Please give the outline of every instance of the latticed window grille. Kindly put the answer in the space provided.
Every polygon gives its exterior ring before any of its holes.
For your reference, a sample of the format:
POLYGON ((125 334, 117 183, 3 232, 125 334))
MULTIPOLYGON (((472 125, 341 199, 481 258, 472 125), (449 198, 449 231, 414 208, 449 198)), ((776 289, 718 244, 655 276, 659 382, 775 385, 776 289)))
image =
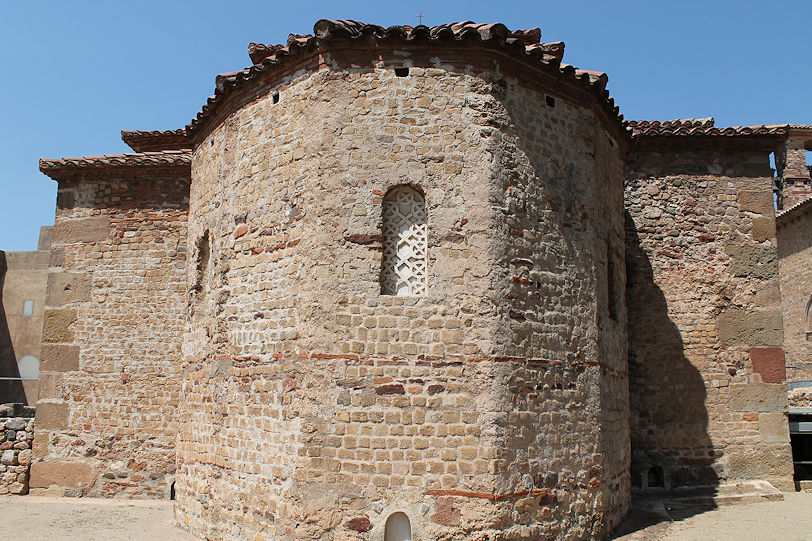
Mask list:
POLYGON ((388 192, 383 201, 383 255, 381 279, 381 293, 386 295, 411 296, 425 294, 427 285, 427 231, 425 201, 422 195, 414 189, 407 186, 398 186, 388 192))

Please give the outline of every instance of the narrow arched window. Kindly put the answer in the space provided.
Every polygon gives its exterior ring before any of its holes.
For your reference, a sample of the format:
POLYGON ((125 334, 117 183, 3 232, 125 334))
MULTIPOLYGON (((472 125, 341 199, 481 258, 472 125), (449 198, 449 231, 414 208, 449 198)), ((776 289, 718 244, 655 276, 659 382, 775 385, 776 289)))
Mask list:
POLYGON ((389 516, 385 524, 384 541, 411 541, 412 538, 410 522, 406 514, 402 512, 396 512, 389 516))
POLYGON ((412 296, 425 294, 427 285, 427 231, 425 201, 423 195, 413 188, 406 186, 397 186, 387 193, 383 201, 383 253, 381 275, 381 293, 385 295, 412 296))
POLYGON ((194 293, 194 315, 199 316, 205 311, 211 287, 211 272, 210 267, 211 251, 210 246, 209 231, 205 231, 198 244, 197 256, 193 289, 194 293))
POLYGON ((806 305, 804 317, 805 319, 804 323, 806 334, 807 340, 812 340, 812 295, 806 305))

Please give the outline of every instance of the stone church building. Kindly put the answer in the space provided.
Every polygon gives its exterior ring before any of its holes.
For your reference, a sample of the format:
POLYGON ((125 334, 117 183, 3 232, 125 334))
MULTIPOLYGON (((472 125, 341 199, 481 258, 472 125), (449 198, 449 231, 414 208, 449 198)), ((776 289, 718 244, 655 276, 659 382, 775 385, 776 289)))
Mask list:
POLYGON ((185 129, 121 132, 133 154, 41 160, 40 170, 58 183, 41 351, 42 361, 30 482, 32 493, 175 499, 179 524, 208 540, 433 540, 594 539, 606 536, 629 509, 631 492, 763 478, 782 490, 793 490, 793 462, 787 416, 790 406, 809 407, 812 366, 810 322, 812 191, 804 150, 812 148, 812 127, 792 124, 720 128, 712 120, 626 121, 606 89, 607 75, 563 64, 564 43, 541 43, 539 29, 510 31, 499 23, 383 28, 351 21, 319 20, 312 35, 291 35, 286 45, 250 44, 250 68, 217 76, 215 93, 185 129))

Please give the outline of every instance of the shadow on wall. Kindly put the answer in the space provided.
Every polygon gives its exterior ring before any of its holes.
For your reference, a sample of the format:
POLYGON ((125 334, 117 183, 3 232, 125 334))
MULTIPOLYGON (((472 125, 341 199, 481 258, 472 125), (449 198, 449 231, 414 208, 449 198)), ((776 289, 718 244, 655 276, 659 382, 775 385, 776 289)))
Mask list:
POLYGON ((716 487, 720 480, 713 466, 719 452, 714 449, 707 431, 709 417, 705 406, 706 388, 699 370, 685 357, 683 340, 679 330, 669 317, 667 302, 662 290, 655 284, 650 260, 641 246, 635 225, 630 214, 626 211, 626 256, 629 335, 629 380, 630 392, 631 474, 635 494, 649 500, 657 498, 657 494, 681 487, 698 485, 716 487))
POLYGON ((0 250, 0 403, 20 403, 27 404, 25 393, 18 368, 3 303, 3 290, 7 268, 5 253, 0 250))

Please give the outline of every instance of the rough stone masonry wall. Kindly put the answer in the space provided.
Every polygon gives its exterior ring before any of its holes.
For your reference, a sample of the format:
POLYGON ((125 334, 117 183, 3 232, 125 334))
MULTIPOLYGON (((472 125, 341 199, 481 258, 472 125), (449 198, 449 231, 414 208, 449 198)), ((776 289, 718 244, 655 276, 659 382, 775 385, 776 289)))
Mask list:
POLYGON ((807 309, 812 298, 812 202, 791 212, 785 217, 779 218, 777 231, 781 297, 783 316, 787 373, 787 381, 812 381, 812 327, 810 323, 812 313, 808 314, 807 309))
POLYGON ((54 484, 57 492, 72 495, 167 498, 175 467, 176 411, 180 389, 180 341, 184 326, 185 292, 185 245, 189 179, 181 172, 144 169, 140 172, 90 172, 60 181, 50 263, 42 352, 43 359, 31 481, 32 492, 43 491, 54 484))
POLYGON ((547 535, 557 527, 575 537, 598 537, 618 523, 628 510, 629 472, 628 396, 624 279, 623 166, 617 145, 588 112, 560 99, 549 105, 540 93, 511 84, 490 103, 481 104, 476 110, 492 109, 509 121, 492 130, 488 149, 493 155, 493 203, 501 213, 493 232, 500 275, 493 285, 500 317, 495 337, 503 355, 513 360, 500 365, 496 382, 503 387, 500 425, 505 427, 504 439, 497 451, 497 467, 506 488, 524 486, 551 492, 542 498, 526 497, 516 504, 518 522, 542 523, 529 529, 531 537, 547 535), (541 519, 554 516, 555 527, 541 519))
POLYGON ((792 466, 788 441, 787 408, 783 369, 783 334, 778 283, 778 267, 768 150, 733 141, 720 148, 707 141, 677 143, 663 149, 644 139, 628 160, 626 206, 629 216, 627 236, 630 395, 633 482, 642 487, 716 483, 734 479, 765 478, 782 488, 791 488, 792 466))
MULTIPOLYGON (((184 384, 178 447, 177 508, 179 520, 199 535, 224 539, 381 539, 385 520, 395 510, 408 514, 415 539, 506 539, 600 535, 625 507, 623 485, 595 483, 623 462, 619 449, 602 457, 599 404, 603 371, 599 336, 588 292, 568 292, 571 287, 599 288, 594 259, 606 249, 586 240, 591 225, 569 233, 567 224, 588 221, 599 191, 581 208, 574 199, 598 181, 591 173, 606 166, 617 183, 618 159, 598 138, 595 118, 560 99, 556 108, 543 109, 544 98, 492 73, 469 74, 491 61, 479 51, 445 57, 438 69, 418 52, 387 58, 374 69, 349 69, 374 63, 368 52, 342 52, 340 57, 325 56, 323 65, 341 68, 299 73, 266 85, 270 91, 231 115, 200 142, 194 153, 190 209, 188 277, 193 290, 184 349, 184 384), (425 194, 429 228, 429 293, 422 298, 380 295, 382 197, 399 183, 415 186, 425 194), (529 215, 508 225, 518 187, 529 193, 529 215), (609 512, 602 490, 620 489, 617 509, 609 512), (520 180, 493 179, 507 165, 520 180), (413 65, 407 77, 396 77, 391 66, 413 65), (575 337, 558 337, 580 315, 575 337), (520 269, 519 255, 529 258, 532 275, 520 269), (522 148, 515 137, 539 130, 522 148), (588 242, 587 246, 562 249, 567 242, 588 242), (560 226, 538 226, 541 220, 562 221, 560 226), (549 191, 530 188, 535 183, 550 183, 549 191), (508 142, 497 133, 501 127, 512 133, 508 142), (533 170, 549 158, 549 167, 533 170), (514 151, 515 162, 503 162, 514 151)), ((610 434, 623 437, 620 418, 610 434)))
POLYGON ((34 409, 17 403, 0 405, 0 495, 7 494, 27 494, 29 487, 29 471, 32 458, 31 448, 34 436, 34 409))

